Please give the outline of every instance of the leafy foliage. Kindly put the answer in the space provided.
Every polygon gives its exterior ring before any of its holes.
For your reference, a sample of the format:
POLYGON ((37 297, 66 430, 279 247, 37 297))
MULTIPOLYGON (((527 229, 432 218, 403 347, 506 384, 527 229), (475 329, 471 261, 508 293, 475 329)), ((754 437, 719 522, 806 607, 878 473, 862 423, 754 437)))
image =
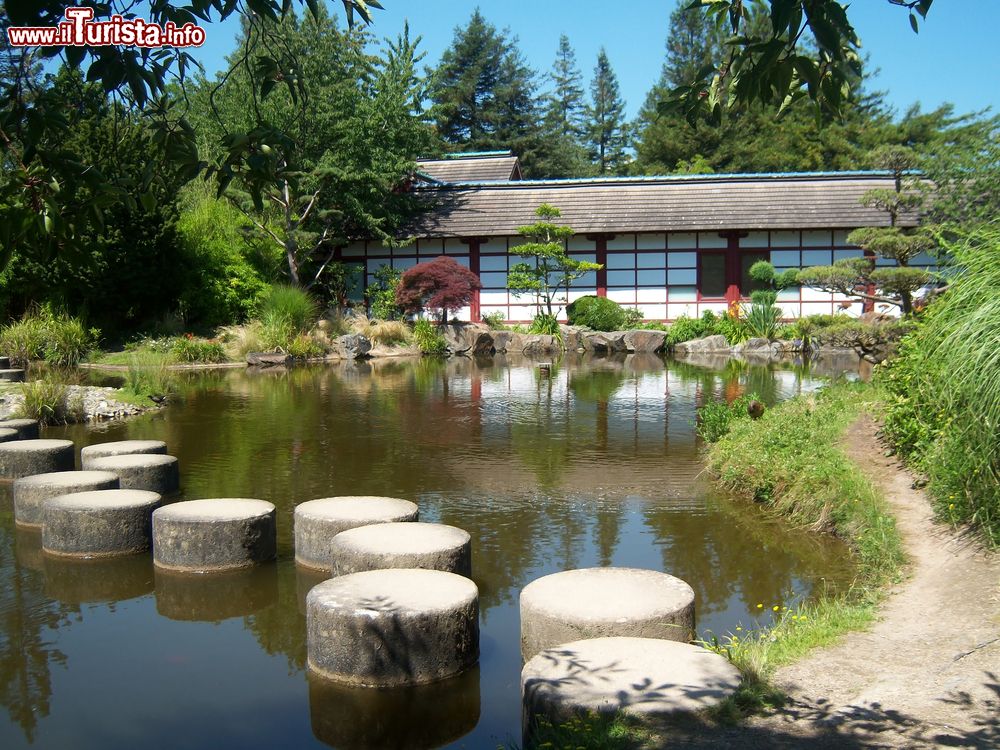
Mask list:
POLYGON ((567 306, 567 320, 572 325, 585 326, 597 331, 616 331, 625 329, 629 321, 624 308, 616 302, 605 297, 587 296, 578 299, 567 306))
POLYGON ((587 117, 582 78, 575 55, 567 36, 563 34, 560 38, 557 54, 549 78, 553 87, 543 99, 544 150, 537 157, 533 172, 538 176, 549 178, 568 177, 579 177, 590 173, 592 169, 583 141, 587 128, 587 117))
POLYGON ((447 312, 454 312, 470 304, 476 290, 481 288, 480 281, 475 274, 448 256, 440 256, 433 260, 417 264, 403 273, 396 290, 396 303, 408 313, 417 313, 425 309, 437 310, 441 312, 442 322, 447 322, 447 312))
POLYGON ((750 402, 758 398, 756 394, 752 394, 739 397, 728 402, 720 400, 710 400, 698 409, 696 431, 703 440, 712 443, 716 442, 729 432, 731 425, 734 421, 751 418, 748 409, 750 402))
POLYGON ((205 340, 188 335, 176 338, 171 348, 171 354, 177 361, 185 363, 218 363, 227 361, 228 357, 221 343, 217 341, 205 340))
POLYGON ((898 449, 928 475, 930 488, 938 515, 953 522, 968 522, 979 528, 992 545, 1000 545, 1000 444, 995 437, 1000 418, 1000 328, 996 324, 1000 309, 1000 229, 988 225, 971 231, 957 241, 948 243, 947 249, 956 261, 956 272, 946 292, 930 305, 917 329, 904 338, 897 357, 880 368, 878 379, 888 393, 885 430, 898 449))
POLYGON ((520 227, 518 233, 530 241, 511 247, 510 253, 532 261, 515 263, 509 270, 507 286, 515 296, 534 295, 537 302, 538 310, 553 318, 558 315, 553 305, 558 306, 557 295, 563 291, 563 303, 568 295, 570 284, 588 272, 598 270, 604 266, 600 264, 573 259, 567 254, 565 242, 573 233, 572 227, 556 225, 551 220, 559 217, 561 213, 558 208, 543 203, 535 212, 540 221, 532 225, 520 227))
POLYGON ((100 336, 100 330, 86 328, 80 319, 55 313, 50 309, 44 308, 39 311, 29 311, 18 321, 5 326, 0 331, 0 348, 15 364, 23 366, 32 361, 44 360, 49 364, 60 366, 74 366, 84 359, 97 344, 100 336))
POLYGON ((447 342, 436 326, 431 321, 424 319, 420 319, 415 322, 413 332, 413 338, 414 342, 423 353, 429 355, 441 355, 446 353, 448 348, 447 342))
POLYGON ((378 268, 374 273, 374 284, 369 285, 366 291, 370 310, 373 317, 380 320, 389 321, 402 319, 405 313, 404 308, 397 304, 396 297, 403 272, 389 265, 385 265, 378 268))
MULTIPOLYGON (((837 0, 769 0, 770 12, 766 24, 760 23, 756 5, 739 0, 695 0, 687 6, 687 12, 705 12, 720 29, 731 33, 724 54, 713 60, 672 92, 671 97, 660 106, 664 112, 682 112, 692 123, 703 116, 718 123, 734 103, 787 107, 802 99, 809 99, 827 111, 839 114, 851 99, 861 72, 860 41, 847 16, 847 9, 837 0)), ((917 31, 917 15, 925 17, 934 0, 888 0, 893 4, 909 7, 911 27, 917 31)))

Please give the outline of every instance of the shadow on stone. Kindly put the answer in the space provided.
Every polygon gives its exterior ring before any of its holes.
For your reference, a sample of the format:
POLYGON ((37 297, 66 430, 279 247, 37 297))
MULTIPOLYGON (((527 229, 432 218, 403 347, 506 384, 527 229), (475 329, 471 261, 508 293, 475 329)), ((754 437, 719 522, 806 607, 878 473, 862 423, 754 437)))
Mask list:
POLYGON ((109 558, 78 559, 43 554, 43 565, 46 595, 65 603, 72 604, 124 601, 151 593, 154 587, 152 560, 148 554, 109 558))
POLYGON ((278 578, 276 566, 269 565, 239 570, 195 575, 168 571, 157 567, 155 571, 155 585, 157 612, 171 620, 188 621, 216 622, 231 618, 248 616, 261 610, 276 602, 278 598, 278 578))
POLYGON ((480 674, 477 666, 458 676, 426 685, 386 689, 349 687, 309 673, 310 714, 313 732, 318 740, 341 750, 428 750, 454 742, 473 730, 478 723, 480 715, 480 674))

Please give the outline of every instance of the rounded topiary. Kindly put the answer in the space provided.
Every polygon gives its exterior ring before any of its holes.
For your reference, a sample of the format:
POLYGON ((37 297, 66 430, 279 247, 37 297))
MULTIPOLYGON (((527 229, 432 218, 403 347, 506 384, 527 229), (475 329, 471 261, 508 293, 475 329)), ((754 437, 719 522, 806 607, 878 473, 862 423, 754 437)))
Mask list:
POLYGON ((626 317, 625 310, 616 302, 605 297, 587 296, 579 298, 567 307, 567 317, 570 325, 585 326, 597 331, 610 331, 621 330, 625 323, 626 317))

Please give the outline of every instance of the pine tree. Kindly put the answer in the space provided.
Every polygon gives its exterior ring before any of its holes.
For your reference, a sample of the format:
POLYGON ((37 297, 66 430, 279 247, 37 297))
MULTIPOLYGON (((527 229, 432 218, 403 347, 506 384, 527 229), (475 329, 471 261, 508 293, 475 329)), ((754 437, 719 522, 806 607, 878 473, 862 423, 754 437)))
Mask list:
POLYGON ((433 104, 431 113, 441 137, 457 151, 473 151, 511 149, 521 158, 524 171, 530 175, 542 144, 538 103, 536 99, 535 73, 526 64, 513 38, 488 23, 477 8, 465 28, 457 27, 452 45, 443 54, 441 62, 432 75, 430 93, 433 104))
POLYGON ((591 173, 592 169, 583 140, 586 133, 586 106, 582 79, 573 50, 566 35, 561 35, 553 70, 548 77, 553 87, 545 97, 543 147, 536 162, 536 175, 547 178, 577 177, 591 173))
POLYGON ((627 163, 626 149, 629 142, 629 128, 624 119, 625 102, 620 95, 618 81, 603 47, 599 53, 591 88, 592 104, 587 108, 588 122, 587 143, 591 158, 599 174, 619 174, 623 173, 627 163))

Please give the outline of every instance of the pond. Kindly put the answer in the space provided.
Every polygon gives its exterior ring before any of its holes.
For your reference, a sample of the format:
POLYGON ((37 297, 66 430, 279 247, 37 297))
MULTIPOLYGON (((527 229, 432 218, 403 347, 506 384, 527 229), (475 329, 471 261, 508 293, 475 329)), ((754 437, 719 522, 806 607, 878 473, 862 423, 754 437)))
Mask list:
POLYGON ((661 569, 689 581, 696 593, 697 629, 703 637, 753 623, 761 611, 848 584, 852 574, 843 545, 771 521, 750 503, 714 492, 703 473, 703 448, 694 427, 697 404, 752 391, 769 404, 818 387, 824 380, 808 368, 751 367, 737 362, 713 369, 638 355, 621 360, 565 360, 546 373, 531 363, 506 360, 382 361, 276 372, 212 371, 180 376, 179 396, 168 408, 127 422, 48 429, 47 436, 72 438, 78 445, 121 439, 162 439, 181 462, 182 499, 253 496, 273 502, 278 508, 279 561, 248 574, 187 579, 155 574, 149 557, 91 563, 57 561, 41 554, 39 535, 14 528, 9 485, 0 490, 0 660, 0 747, 79 748, 365 748, 496 747, 520 734, 518 593, 538 576, 570 568, 613 565, 661 569), (422 519, 456 525, 473 535, 473 575, 481 594, 481 659, 478 669, 447 683, 402 692, 347 689, 309 679, 305 671, 304 593, 320 579, 295 568, 292 544, 293 508, 301 501, 336 495, 384 495, 414 500, 422 519))

